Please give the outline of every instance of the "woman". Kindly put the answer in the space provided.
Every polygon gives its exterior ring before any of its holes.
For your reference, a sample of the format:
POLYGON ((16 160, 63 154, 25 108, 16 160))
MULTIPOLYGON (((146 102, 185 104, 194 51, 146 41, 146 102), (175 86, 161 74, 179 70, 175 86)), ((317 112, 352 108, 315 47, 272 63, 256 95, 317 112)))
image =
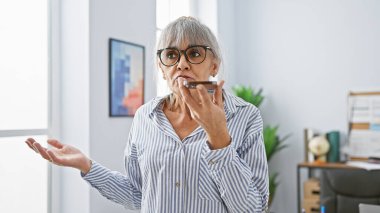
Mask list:
POLYGON ((130 132, 125 152, 125 162, 126 174, 114 172, 91 160, 74 147, 60 143, 56 140, 47 140, 52 149, 45 148, 31 138, 26 141, 29 147, 40 153, 42 157, 57 165, 70 166, 79 169, 83 178, 105 197, 130 209, 141 209, 141 212, 216 212, 262 212, 267 209, 268 195, 268 171, 262 132, 262 119, 257 108, 227 93, 222 89, 224 82, 219 82, 214 92, 210 94, 202 84, 193 89, 189 89, 183 85, 191 81, 207 81, 210 77, 218 74, 221 58, 220 50, 215 37, 207 27, 192 17, 181 17, 168 25, 162 32, 157 48, 157 64, 172 93, 166 97, 153 99, 137 110, 130 132))

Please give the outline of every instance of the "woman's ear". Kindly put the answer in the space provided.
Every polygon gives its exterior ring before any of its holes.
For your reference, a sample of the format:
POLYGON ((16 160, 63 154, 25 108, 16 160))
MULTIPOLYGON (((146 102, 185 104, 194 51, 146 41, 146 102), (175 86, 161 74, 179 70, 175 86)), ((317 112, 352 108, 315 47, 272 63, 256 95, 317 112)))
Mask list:
POLYGON ((211 66, 211 74, 214 78, 217 74, 219 69, 219 63, 215 60, 214 60, 211 66))

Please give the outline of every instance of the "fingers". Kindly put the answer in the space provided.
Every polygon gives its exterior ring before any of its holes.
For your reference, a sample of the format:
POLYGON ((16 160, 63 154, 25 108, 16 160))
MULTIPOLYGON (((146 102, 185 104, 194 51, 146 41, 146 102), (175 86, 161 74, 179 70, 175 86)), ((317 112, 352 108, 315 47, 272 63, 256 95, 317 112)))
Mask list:
POLYGON ((25 142, 29 147, 30 148, 37 153, 38 153, 38 151, 33 145, 34 142, 35 144, 35 140, 32 138, 28 138, 25 142))
POLYGON ((182 97, 184 101, 191 110, 199 108, 199 107, 198 103, 194 100, 190 93, 189 89, 184 86, 184 81, 183 79, 179 79, 178 85, 179 83, 179 89, 182 97))
POLYGON ((53 163, 58 165, 62 165, 62 160, 57 157, 54 153, 54 152, 46 148, 42 147, 39 143, 36 142, 32 145, 35 146, 37 148, 41 156, 45 159, 53 163))
MULTIPOLYGON (((223 79, 222 81, 218 82, 218 84, 213 95, 213 100, 210 99, 209 94, 205 86, 200 84, 196 87, 199 98, 201 102, 200 103, 203 105, 209 106, 212 102, 216 104, 221 107, 223 107, 223 90, 222 90, 224 83, 223 79)), ((199 107, 199 103, 193 98, 191 93, 190 93, 189 89, 184 86, 184 79, 179 79, 179 84, 178 82, 179 87, 182 97, 185 102, 189 107, 189 108, 197 110, 199 107)))
POLYGON ((214 103, 221 107, 223 107, 223 86, 225 82, 226 81, 222 80, 218 82, 217 87, 217 88, 214 93, 214 103))
POLYGON ((38 151, 41 156, 45 159, 49 161, 51 161, 51 159, 47 152, 48 150, 40 145, 39 143, 35 142, 33 145, 38 151))
POLYGON ((58 141, 59 140, 53 139, 49 139, 48 138, 47 143, 54 147, 59 149, 63 148, 63 144, 58 141))
POLYGON ((197 85, 197 87, 196 88, 202 104, 207 105, 211 104, 211 100, 209 96, 209 92, 208 94, 206 87, 203 85, 197 85))
POLYGON ((29 147, 31 149, 37 153, 37 152, 30 142, 29 141, 25 141, 25 142, 29 147))
POLYGON ((64 165, 63 162, 63 160, 57 157, 51 150, 47 150, 47 155, 48 153, 50 160, 51 158, 52 163, 54 163, 58 165, 64 165))
MULTIPOLYGON (((34 138, 28 138, 25 142, 27 145, 37 153, 41 155, 41 157, 55 164, 59 165, 63 165, 62 163, 62 159, 58 158, 54 153, 53 151, 48 149, 44 147, 33 139, 34 138)), ((64 145, 57 140, 53 139, 48 139, 48 144, 50 144, 53 148, 57 148, 59 149, 63 148, 64 145)))

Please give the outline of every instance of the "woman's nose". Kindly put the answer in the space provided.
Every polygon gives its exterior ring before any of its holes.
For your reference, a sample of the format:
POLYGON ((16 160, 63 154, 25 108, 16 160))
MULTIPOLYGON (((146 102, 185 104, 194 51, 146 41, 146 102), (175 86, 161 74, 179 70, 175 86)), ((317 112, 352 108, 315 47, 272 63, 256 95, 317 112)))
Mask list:
POLYGON ((191 67, 188 66, 190 66, 184 54, 181 54, 180 58, 178 62, 177 69, 182 70, 187 70, 191 67))

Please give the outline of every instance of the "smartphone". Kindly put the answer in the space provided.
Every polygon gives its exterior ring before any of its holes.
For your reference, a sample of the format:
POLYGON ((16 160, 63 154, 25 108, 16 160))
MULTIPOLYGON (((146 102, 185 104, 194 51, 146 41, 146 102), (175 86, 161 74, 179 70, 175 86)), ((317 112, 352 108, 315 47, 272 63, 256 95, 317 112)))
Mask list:
POLYGON ((209 94, 210 93, 214 93, 214 92, 217 87, 217 82, 215 81, 186 81, 184 85, 186 87, 189 89, 196 89, 196 86, 199 84, 201 84, 205 86, 209 94))

